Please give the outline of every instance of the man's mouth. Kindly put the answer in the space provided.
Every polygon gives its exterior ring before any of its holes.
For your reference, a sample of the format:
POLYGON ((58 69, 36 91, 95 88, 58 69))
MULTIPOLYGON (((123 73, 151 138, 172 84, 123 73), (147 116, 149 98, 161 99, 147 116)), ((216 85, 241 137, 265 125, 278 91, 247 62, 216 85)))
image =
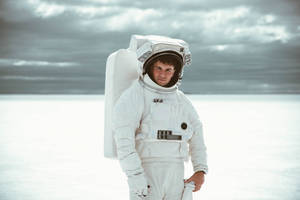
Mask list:
POLYGON ((164 82, 167 80, 165 79, 158 79, 159 81, 164 82))

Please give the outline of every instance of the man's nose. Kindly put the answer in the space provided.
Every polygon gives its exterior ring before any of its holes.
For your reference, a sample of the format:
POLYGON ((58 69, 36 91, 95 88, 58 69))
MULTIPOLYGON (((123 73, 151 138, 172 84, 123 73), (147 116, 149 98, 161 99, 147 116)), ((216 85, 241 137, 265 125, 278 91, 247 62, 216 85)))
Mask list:
POLYGON ((163 69, 160 73, 160 74, 167 75, 168 73, 168 71, 163 71, 163 69))
POLYGON ((165 77, 166 76, 166 72, 162 71, 161 71, 159 75, 161 76, 159 77, 165 77))

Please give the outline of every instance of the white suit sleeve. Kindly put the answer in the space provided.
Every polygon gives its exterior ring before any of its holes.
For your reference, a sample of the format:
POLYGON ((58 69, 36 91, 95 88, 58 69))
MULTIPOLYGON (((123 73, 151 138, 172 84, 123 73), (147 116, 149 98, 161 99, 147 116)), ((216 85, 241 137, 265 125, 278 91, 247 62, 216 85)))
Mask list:
POLYGON ((204 142, 203 131, 202 124, 199 120, 193 122, 193 124, 195 129, 192 137, 189 141, 189 151, 191 155, 191 159, 193 166, 194 172, 201 171, 205 171, 203 172, 208 173, 207 159, 206 146, 204 142))
POLYGON ((194 172, 201 171, 208 173, 207 157, 206 146, 204 141, 203 130, 203 125, 200 119, 199 118, 198 114, 191 102, 187 99, 186 98, 189 113, 189 117, 191 124, 193 132, 193 135, 189 141, 188 140, 189 146, 189 152, 191 156, 191 160, 193 165, 193 168, 194 172))
POLYGON ((113 122, 114 138, 116 143, 117 149, 117 153, 120 164, 122 169, 128 177, 129 177, 145 173, 141 165, 141 161, 135 148, 135 132, 139 125, 142 113, 143 106, 143 97, 140 93, 137 87, 131 87, 123 92, 123 93, 116 103, 113 113, 113 122))

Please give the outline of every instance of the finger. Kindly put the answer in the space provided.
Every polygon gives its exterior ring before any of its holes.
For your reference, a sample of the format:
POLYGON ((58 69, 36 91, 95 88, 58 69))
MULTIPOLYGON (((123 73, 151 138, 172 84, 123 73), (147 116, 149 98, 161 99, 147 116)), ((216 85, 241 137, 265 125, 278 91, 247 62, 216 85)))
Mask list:
POLYGON ((202 186, 196 185, 194 190, 192 191, 194 192, 198 191, 202 188, 200 187, 202 186))
POLYGON ((189 180, 188 178, 186 182, 188 183, 193 181, 195 184, 195 179, 194 181, 195 178, 194 177, 190 177, 189 180))
POLYGON ((194 184, 197 185, 201 186, 202 185, 201 182, 197 181, 199 180, 194 180, 194 184))

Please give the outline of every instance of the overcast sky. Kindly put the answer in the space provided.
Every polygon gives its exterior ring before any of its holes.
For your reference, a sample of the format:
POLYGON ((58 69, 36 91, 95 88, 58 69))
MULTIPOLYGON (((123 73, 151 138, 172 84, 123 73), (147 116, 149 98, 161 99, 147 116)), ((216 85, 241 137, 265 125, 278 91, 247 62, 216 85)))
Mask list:
POLYGON ((185 70, 183 82, 181 88, 187 93, 211 94, 216 93, 300 93, 300 0, 294 0, 193 0, 187 1, 179 0, 159 1, 111 0, 0 0, 0 93, 97 93, 104 93, 105 65, 107 56, 114 51, 121 48, 127 48, 132 34, 149 34, 164 35, 182 39, 190 44, 193 62, 191 66, 185 70))

